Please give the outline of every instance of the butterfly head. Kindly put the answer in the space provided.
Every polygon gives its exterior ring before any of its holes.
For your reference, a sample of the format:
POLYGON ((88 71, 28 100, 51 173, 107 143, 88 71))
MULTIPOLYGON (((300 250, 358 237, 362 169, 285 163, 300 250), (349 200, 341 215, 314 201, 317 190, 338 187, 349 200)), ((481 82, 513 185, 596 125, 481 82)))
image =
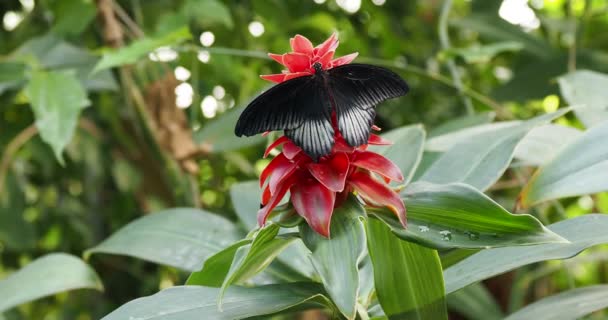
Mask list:
POLYGON ((322 69, 322 64, 319 62, 315 62, 313 65, 313 67, 315 71, 315 73, 319 73, 322 72, 323 68, 322 69))

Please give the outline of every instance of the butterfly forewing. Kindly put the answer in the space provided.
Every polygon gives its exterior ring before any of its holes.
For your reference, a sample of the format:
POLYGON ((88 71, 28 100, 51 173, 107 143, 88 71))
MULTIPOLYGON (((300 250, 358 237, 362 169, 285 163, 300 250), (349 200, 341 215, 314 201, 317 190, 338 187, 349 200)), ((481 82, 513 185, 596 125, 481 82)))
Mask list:
POLYGON ((267 131, 280 130, 285 130, 285 134, 298 146, 312 158, 316 160, 320 157, 330 152, 334 142, 334 131, 331 125, 331 103, 326 89, 323 85, 323 79, 318 76, 303 76, 281 83, 271 88, 252 101, 243 112, 237 123, 235 131, 237 136, 250 136, 267 131))
POLYGON ((375 106, 379 103, 388 99, 405 95, 409 89, 404 80, 393 72, 385 68, 364 64, 348 64, 331 69, 327 71, 329 91, 333 99, 337 116, 339 129, 347 143, 354 147, 367 143, 375 115, 375 106))
POLYGON ((279 84, 269 89, 253 100, 247 107, 240 116, 235 128, 235 134, 238 136, 250 136, 268 131, 294 129, 300 126, 306 119, 308 105, 314 102, 310 97, 313 96, 315 90, 319 90, 317 85, 310 75, 293 79, 279 84))

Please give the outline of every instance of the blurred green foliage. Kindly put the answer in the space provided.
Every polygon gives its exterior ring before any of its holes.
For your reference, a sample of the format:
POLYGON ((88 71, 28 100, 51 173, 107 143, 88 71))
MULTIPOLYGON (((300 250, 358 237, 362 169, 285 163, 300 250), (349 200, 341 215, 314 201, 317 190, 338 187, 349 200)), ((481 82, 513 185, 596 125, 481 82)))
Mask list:
MULTIPOLYGON (((526 16, 520 10, 510 16, 502 0, 454 1, 445 26, 439 27, 443 1, 225 0, 115 0, 5 0, 0 3, 0 109, 0 279, 48 252, 65 252, 79 256, 124 225, 147 212, 169 207, 198 206, 236 221, 228 191, 235 182, 255 178, 266 162, 260 159, 265 138, 238 139, 231 134, 240 108, 267 85, 258 75, 280 72, 279 65, 266 58, 266 52, 288 52, 288 39, 299 32, 318 44, 336 30, 341 40, 338 55, 359 51, 359 60, 391 67, 408 81, 412 89, 406 97, 385 103, 378 110, 377 124, 384 130, 422 122, 429 130, 449 120, 467 115, 466 101, 471 101, 475 113, 494 111, 500 121, 527 118, 568 104, 559 94, 558 77, 579 68, 608 73, 608 4, 602 0, 530 0, 531 18, 516 25, 500 17, 526 16), (62 97, 86 90, 90 106, 81 112, 73 137, 65 137, 64 165, 36 131, 45 132, 35 121, 41 121, 30 90, 41 71, 54 76, 46 89, 57 96, 50 101, 63 103, 62 97), (157 132, 166 132, 174 123, 185 135, 169 134, 168 143, 157 132), (439 41, 440 30, 448 31, 449 47, 439 41), (176 104, 183 108, 183 119, 164 109, 178 110, 176 104), (191 144, 186 157, 176 148, 191 144), (207 31, 214 36, 203 41, 199 36, 207 31), (455 74, 462 83, 462 88, 452 79, 455 74), (354 10, 347 3, 361 3, 354 10), (108 69, 129 62, 130 66, 108 69)), ((5 319, 97 319, 125 302, 185 281, 186 273, 127 258, 107 256, 89 260, 104 283, 105 293, 85 291, 66 293, 27 304, 4 314, 5 319)), ((521 269, 539 280, 534 291, 523 286, 511 295, 515 304, 573 285, 607 282, 606 251, 594 250, 562 269, 551 263, 521 269)), ((608 212, 608 194, 563 200, 556 209, 547 205, 535 212, 545 223, 590 212, 608 212)), ((66 129, 86 104, 81 100, 74 112, 51 114, 50 125, 57 129, 66 129)), ((513 205, 517 190, 508 189, 493 191, 500 202, 513 205)), ((572 115, 558 120, 565 124, 583 127, 572 115)), ((52 146, 59 153, 64 145, 52 146)), ((505 180, 518 179, 509 173, 505 180)))

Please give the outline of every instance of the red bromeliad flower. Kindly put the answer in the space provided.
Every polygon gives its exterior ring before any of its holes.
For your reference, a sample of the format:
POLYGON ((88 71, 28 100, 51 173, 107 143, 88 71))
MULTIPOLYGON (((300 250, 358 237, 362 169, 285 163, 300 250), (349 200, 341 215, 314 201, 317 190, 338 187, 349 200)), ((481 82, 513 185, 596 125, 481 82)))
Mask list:
POLYGON ((269 53, 269 57, 288 68, 287 70, 280 74, 262 75, 261 78, 277 83, 289 80, 297 77, 314 74, 315 70, 313 66, 318 61, 324 70, 350 63, 357 57, 358 53, 352 53, 339 58, 333 59, 334 54, 339 42, 335 33, 323 43, 315 47, 312 44, 305 36, 297 35, 289 40, 293 51, 282 55, 269 53))
MULTIPOLYGON (((291 203, 298 214, 303 217, 316 232, 326 237, 330 236, 330 225, 333 209, 341 204, 351 192, 355 192, 367 205, 388 207, 398 218, 402 225, 406 226, 406 209, 397 192, 387 184, 391 181, 402 182, 404 178, 398 167, 388 159, 376 153, 367 150, 367 145, 350 147, 339 132, 334 113, 332 121, 335 133, 335 143, 330 154, 322 157, 316 162, 285 136, 272 143, 266 150, 265 157, 275 148, 282 146, 282 152, 272 160, 262 173, 260 179, 260 186, 264 188, 262 198, 262 207, 258 213, 258 223, 264 225, 271 212, 290 190, 291 203)), ((282 55, 270 54, 271 58, 286 66, 288 70, 282 74, 266 75, 260 76, 264 79, 278 83, 298 77, 315 73, 313 65, 317 62, 321 63, 323 70, 349 63, 356 57, 357 52, 333 60, 334 52, 338 45, 337 37, 334 33, 329 39, 316 47, 305 37, 298 35, 291 39, 291 46, 294 52, 282 55)), ((372 133, 367 143, 371 145, 387 145, 392 143, 372 133)))

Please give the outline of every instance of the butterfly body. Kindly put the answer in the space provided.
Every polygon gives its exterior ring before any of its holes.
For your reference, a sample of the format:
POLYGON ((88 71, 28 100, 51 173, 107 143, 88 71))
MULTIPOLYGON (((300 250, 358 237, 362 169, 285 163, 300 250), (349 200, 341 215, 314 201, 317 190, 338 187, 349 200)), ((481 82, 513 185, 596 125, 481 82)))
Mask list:
POLYGON ((382 101, 404 95, 408 92, 409 88, 403 79, 388 69, 366 64, 348 64, 326 70, 322 69, 318 62, 314 66, 315 73, 285 81, 271 88, 253 100, 242 113, 234 130, 237 136, 249 136, 268 131, 284 130, 286 136, 298 146, 315 161, 331 152, 337 129, 350 146, 356 147, 367 143, 375 115, 375 106, 382 101))

